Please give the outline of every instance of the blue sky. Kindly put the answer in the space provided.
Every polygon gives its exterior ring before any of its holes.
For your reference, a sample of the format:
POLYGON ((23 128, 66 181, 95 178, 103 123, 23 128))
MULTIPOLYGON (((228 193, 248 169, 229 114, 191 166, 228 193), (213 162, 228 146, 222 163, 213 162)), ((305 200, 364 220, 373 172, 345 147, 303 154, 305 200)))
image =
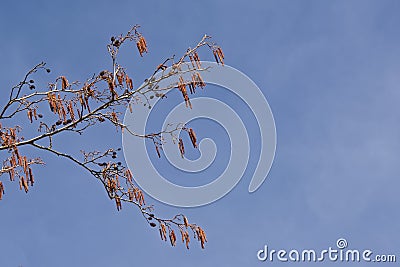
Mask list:
MULTIPOLYGON (((278 141, 275 161, 267 179, 258 191, 250 195, 247 190, 257 156, 253 155, 245 176, 234 190, 222 199, 208 206, 183 210, 193 221, 205 227, 209 241, 204 251, 195 242, 188 252, 181 244, 173 248, 161 241, 156 231, 149 228, 135 209, 127 207, 117 213, 114 203, 108 200, 101 185, 73 164, 49 155, 42 155, 48 165, 36 169, 37 183, 27 195, 18 192, 16 183, 6 187, 6 195, 0 204, 0 266, 133 266, 138 264, 174 266, 259 266, 280 263, 258 262, 256 252, 265 245, 275 249, 326 249, 342 237, 346 238, 351 248, 370 249, 377 253, 399 254, 399 189, 400 114, 398 106, 400 99, 400 38, 398 33, 400 6, 399 1, 351 1, 222 1, 62 1, 6 2, 0 8, 0 63, 1 105, 5 102, 9 88, 20 80, 28 69, 44 59, 52 69, 50 76, 38 75, 39 80, 65 75, 71 80, 82 80, 111 65, 105 47, 111 35, 126 32, 133 24, 141 24, 151 52, 143 58, 138 57, 135 47, 122 49, 121 60, 137 84, 151 73, 155 66, 167 56, 179 54, 194 44, 207 32, 224 48, 226 63, 244 72, 259 85, 267 99, 275 117, 278 141)), ((104 145, 104 137, 117 146, 121 146, 121 137, 109 128, 101 133, 91 132, 78 139, 64 137, 58 145, 71 149, 104 145)), ((154 201, 160 215, 170 216, 182 210, 154 201)), ((216 141, 224 152, 227 145, 222 131, 216 127, 216 141)), ((204 93, 224 99, 209 87, 204 93)), ((246 117, 247 108, 239 105, 239 111, 246 117)), ((338 266, 342 264, 325 262, 323 266, 338 266)), ((207 133, 199 126, 199 135, 205 137, 207 133)), ((298 266, 309 266, 304 263, 291 263, 298 266)), ((226 101, 236 102, 227 94, 226 101)), ((257 153, 256 137, 254 146, 257 153)))

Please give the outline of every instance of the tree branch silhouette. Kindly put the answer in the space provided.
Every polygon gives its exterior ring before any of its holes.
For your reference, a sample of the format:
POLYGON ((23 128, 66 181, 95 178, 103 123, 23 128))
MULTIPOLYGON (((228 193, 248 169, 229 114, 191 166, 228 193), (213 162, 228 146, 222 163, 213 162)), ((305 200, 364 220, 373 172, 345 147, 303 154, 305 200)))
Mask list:
POLYGON ((125 43, 134 42, 141 57, 148 52, 147 42, 139 30, 140 25, 135 25, 126 34, 112 37, 107 49, 112 61, 111 71, 103 70, 84 81, 70 83, 65 76, 59 76, 44 90, 38 90, 32 77, 39 71, 50 72, 45 63, 41 62, 28 71, 20 83, 11 88, 8 100, 0 112, 0 152, 6 154, 0 170, 0 201, 4 195, 5 189, 2 180, 7 173, 11 181, 18 181, 21 190, 28 192, 35 182, 32 167, 45 164, 41 158, 29 158, 20 151, 24 147, 29 147, 52 154, 71 161, 85 170, 102 183, 109 198, 115 202, 117 210, 122 210, 122 203, 135 205, 150 226, 158 228, 162 240, 169 240, 172 246, 176 245, 176 234, 178 230, 183 243, 189 248, 190 231, 203 249, 207 240, 203 228, 194 223, 190 223, 185 215, 179 214, 169 219, 164 219, 155 215, 153 205, 146 204, 143 193, 134 183, 131 171, 116 159, 120 149, 110 148, 104 151, 82 151, 80 156, 57 150, 53 145, 61 134, 71 132, 80 135, 92 127, 97 127, 102 123, 109 123, 115 126, 116 130, 126 131, 134 137, 152 140, 159 158, 165 141, 162 135, 170 135, 173 142, 177 143, 182 158, 185 152, 183 141, 175 135, 178 131, 186 131, 189 135, 193 147, 197 149, 197 142, 194 130, 181 123, 171 125, 159 132, 142 134, 134 133, 122 123, 120 110, 129 109, 132 113, 131 98, 146 105, 153 97, 165 98, 165 92, 173 87, 179 90, 188 108, 192 108, 188 91, 193 95, 196 87, 205 87, 200 73, 205 70, 201 66, 198 50, 203 47, 210 48, 217 63, 224 64, 224 56, 221 48, 211 41, 211 36, 204 35, 194 48, 189 48, 175 63, 175 56, 169 57, 156 67, 152 75, 139 88, 134 88, 132 79, 128 75, 126 69, 118 64, 118 52, 125 43), (37 127, 39 134, 27 137, 21 125, 16 124, 22 118, 37 127), (160 88, 160 82, 171 77, 179 77, 179 81, 160 88), (183 74, 191 74, 191 80, 184 80, 183 74))

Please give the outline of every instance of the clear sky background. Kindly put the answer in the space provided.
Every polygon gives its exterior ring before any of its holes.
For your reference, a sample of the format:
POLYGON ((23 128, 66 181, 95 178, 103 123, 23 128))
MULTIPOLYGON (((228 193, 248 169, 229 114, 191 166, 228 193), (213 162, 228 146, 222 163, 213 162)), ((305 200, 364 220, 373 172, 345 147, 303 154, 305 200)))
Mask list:
MULTIPOLYGON (((35 169, 37 182, 27 195, 19 191, 17 183, 7 185, 5 198, 0 203, 0 266, 138 266, 248 266, 281 265, 277 262, 258 262, 256 252, 266 244, 272 249, 311 249, 320 250, 335 246, 336 240, 341 237, 346 238, 351 249, 372 249, 376 253, 400 255, 399 173, 400 135, 400 74, 400 1, 394 1, 179 1, 6 1, 0 7, 0 103, 4 104, 10 88, 20 80, 29 68, 43 60, 53 69, 50 75, 38 74, 38 79, 46 82, 62 74, 72 80, 83 80, 111 65, 105 47, 111 35, 126 32, 133 24, 140 24, 151 53, 140 59, 134 44, 123 49, 121 62, 138 84, 152 72, 155 66, 168 56, 184 52, 188 46, 192 46, 207 32, 224 48, 226 63, 244 72, 259 85, 271 107, 276 121, 278 142, 275 160, 268 178, 257 192, 249 194, 247 190, 257 158, 257 137, 252 145, 255 150, 245 176, 234 190, 221 200, 204 207, 188 209, 177 209, 147 198, 156 205, 159 215, 167 217, 183 211, 193 221, 205 227, 209 241, 204 251, 194 241, 188 252, 180 242, 174 249, 159 239, 158 232, 147 225, 136 210, 125 206, 121 212, 116 211, 114 202, 109 201, 101 185, 93 178, 69 162, 49 155, 42 155, 48 165, 35 169)), ((57 146, 78 150, 82 147, 102 148, 105 138, 117 146, 121 146, 121 135, 105 128, 101 133, 92 131, 78 139, 67 137, 60 140, 57 146)), ((224 152, 229 147, 223 131, 215 125, 214 135, 220 151, 224 152)), ((232 96, 217 93, 210 87, 201 94, 210 95, 236 103, 232 96)), ((199 137, 213 135, 199 127, 199 137)), ((214 171, 216 175, 224 162, 223 155, 214 171)), ((245 119, 248 110, 237 104, 245 119)), ((326 262, 322 266, 339 266, 343 264, 326 262)), ((203 181, 213 180, 210 172, 203 181)), ((291 263, 297 266, 310 266, 304 263, 291 263)), ((203 53, 203 59, 211 59, 210 55, 203 53)), ((247 127, 253 132, 254 121, 247 127)))

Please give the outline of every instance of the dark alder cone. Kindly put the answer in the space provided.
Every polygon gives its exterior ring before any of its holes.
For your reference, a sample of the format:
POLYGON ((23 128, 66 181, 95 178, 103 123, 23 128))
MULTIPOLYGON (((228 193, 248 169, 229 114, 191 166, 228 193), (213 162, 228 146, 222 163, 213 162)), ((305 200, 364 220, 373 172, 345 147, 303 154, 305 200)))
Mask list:
POLYGON ((152 222, 150 224, 151 227, 156 227, 156 223, 152 222))

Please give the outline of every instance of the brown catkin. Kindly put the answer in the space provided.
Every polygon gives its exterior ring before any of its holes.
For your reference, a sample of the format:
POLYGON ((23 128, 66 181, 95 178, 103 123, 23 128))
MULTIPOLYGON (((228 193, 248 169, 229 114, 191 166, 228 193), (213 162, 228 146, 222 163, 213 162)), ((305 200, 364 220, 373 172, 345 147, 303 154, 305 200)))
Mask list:
POLYGON ((27 116, 31 123, 33 122, 32 117, 32 113, 31 109, 28 109, 27 112, 27 116))
POLYGON ((188 219, 187 220, 186 216, 183 215, 183 219, 185 227, 187 228, 189 226, 188 219))
POLYGON ((34 183, 34 177, 31 169, 30 166, 28 170, 29 172, 29 180, 31 184, 32 187, 34 183))
POLYGON ((4 187, 2 182, 0 180, 0 200, 1 200, 4 193, 4 187))
POLYGON ((122 208, 122 206, 121 201, 119 196, 116 196, 115 199, 117 209, 119 212, 122 208))
POLYGON ((74 122, 75 119, 75 116, 73 108, 73 103, 71 100, 68 105, 68 113, 69 113, 71 118, 74 122))
POLYGON ((69 83, 65 76, 61 76, 62 89, 65 90, 69 85, 69 83))
POLYGON ((175 246, 176 244, 176 236, 174 232, 174 230, 171 230, 169 235, 170 241, 172 246, 175 246))
POLYGON ((155 145, 155 147, 158 157, 161 158, 161 156, 158 145, 155 145))
POLYGON ((123 84, 124 77, 122 73, 118 73, 117 76, 118 83, 121 87, 123 84))
POLYGON ((178 144, 178 145, 182 159, 184 157, 185 151, 185 150, 182 138, 180 138, 178 144))
POLYGON ((191 62, 193 68, 195 68, 196 67, 195 62, 193 55, 189 54, 189 58, 191 62))
POLYGON ((216 52, 214 49, 213 54, 216 62, 219 63, 218 57, 216 52))
MULTIPOLYGON (((28 190, 29 191, 28 185, 26 179, 23 178, 25 177, 21 177, 20 181, 21 181, 22 186, 27 194, 28 190)), ((21 186, 20 184, 20 187, 22 190, 21 186)))
POLYGON ((216 52, 220 62, 221 62, 222 65, 224 65, 224 56, 221 48, 218 47, 216 50, 216 52))
POLYGON ((197 138, 195 133, 193 129, 191 127, 188 132, 189 134, 189 136, 194 147, 195 148, 197 148, 197 138))
POLYGON ((185 233, 185 237, 186 245, 187 249, 189 249, 190 237, 188 233, 188 232, 185 233))
POLYGON ((201 62, 199 57, 197 51, 195 51, 193 56, 194 60, 195 61, 198 68, 201 68, 201 62))
POLYGON ((140 39, 143 49, 143 51, 147 53, 148 51, 147 47, 147 43, 144 37, 142 36, 141 35, 140 39))
POLYGON ((167 240, 166 233, 166 228, 164 224, 162 222, 160 225, 160 231, 161 239, 166 241, 167 240))
POLYGON ((180 228, 179 228, 181 235, 182 244, 185 240, 185 232, 180 228))

